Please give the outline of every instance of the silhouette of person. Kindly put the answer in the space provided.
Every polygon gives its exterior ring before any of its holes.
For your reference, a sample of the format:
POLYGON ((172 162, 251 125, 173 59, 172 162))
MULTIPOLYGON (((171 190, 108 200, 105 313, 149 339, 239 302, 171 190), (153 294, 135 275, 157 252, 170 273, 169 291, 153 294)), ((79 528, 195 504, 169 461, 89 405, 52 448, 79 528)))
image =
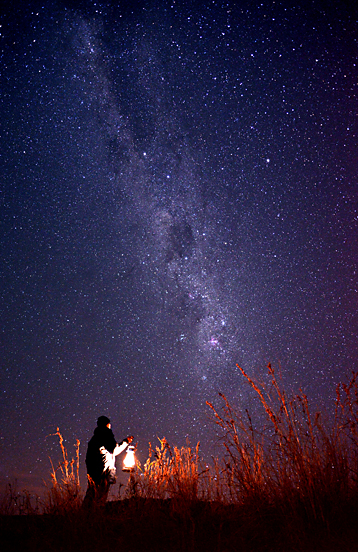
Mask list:
POLYGON ((87 470, 88 486, 84 502, 84 507, 94 503, 105 505, 108 496, 110 485, 116 483, 116 473, 115 460, 116 456, 126 449, 126 447, 133 441, 133 436, 129 436, 119 443, 116 442, 111 426, 110 420, 105 416, 100 416, 97 421, 97 426, 92 437, 89 441, 86 456, 86 464, 87 470))

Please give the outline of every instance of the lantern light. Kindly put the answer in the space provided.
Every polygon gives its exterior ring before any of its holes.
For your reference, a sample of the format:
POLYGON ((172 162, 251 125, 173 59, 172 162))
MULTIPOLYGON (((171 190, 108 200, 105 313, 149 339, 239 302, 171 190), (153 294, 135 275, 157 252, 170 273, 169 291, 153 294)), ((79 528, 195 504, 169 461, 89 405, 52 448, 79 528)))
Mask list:
POLYGON ((126 455, 123 461, 123 466, 122 471, 129 472, 131 472, 134 468, 136 463, 135 454, 134 456, 135 447, 130 445, 131 446, 128 446, 126 451, 126 455))

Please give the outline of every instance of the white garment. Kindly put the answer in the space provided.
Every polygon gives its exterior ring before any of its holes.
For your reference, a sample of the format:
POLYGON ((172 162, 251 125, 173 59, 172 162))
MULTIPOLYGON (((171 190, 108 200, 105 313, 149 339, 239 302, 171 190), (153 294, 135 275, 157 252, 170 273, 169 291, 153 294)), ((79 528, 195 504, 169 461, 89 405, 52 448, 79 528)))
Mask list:
POLYGON ((116 470, 115 463, 115 457, 123 451, 128 446, 128 442, 124 441, 119 445, 117 444, 113 452, 114 453, 111 453, 103 446, 99 449, 103 457, 104 463, 104 471, 108 470, 110 472, 115 474, 116 470))

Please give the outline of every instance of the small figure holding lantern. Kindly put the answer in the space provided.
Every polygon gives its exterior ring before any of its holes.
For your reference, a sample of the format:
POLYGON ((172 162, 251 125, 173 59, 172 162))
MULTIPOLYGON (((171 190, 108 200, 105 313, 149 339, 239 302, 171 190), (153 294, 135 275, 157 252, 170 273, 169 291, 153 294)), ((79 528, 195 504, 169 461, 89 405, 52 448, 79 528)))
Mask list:
POLYGON ((111 426, 110 420, 105 416, 100 416, 97 421, 97 426, 91 439, 88 444, 86 458, 86 462, 88 481, 88 486, 85 498, 83 503, 84 507, 94 503, 101 504, 105 504, 109 493, 110 485, 116 483, 116 474, 115 459, 117 455, 124 451, 133 440, 133 436, 129 436, 119 443, 116 442, 111 426))

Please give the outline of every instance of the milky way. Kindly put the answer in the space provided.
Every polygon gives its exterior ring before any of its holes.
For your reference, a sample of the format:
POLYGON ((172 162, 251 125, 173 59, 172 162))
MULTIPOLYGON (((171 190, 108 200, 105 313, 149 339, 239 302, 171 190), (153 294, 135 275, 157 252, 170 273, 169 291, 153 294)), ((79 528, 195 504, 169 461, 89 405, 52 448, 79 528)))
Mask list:
POLYGON ((236 364, 264 382, 268 361, 281 370, 288 388, 301 388, 323 409, 334 395, 334 386, 356 368, 357 344, 357 65, 357 12, 347 6, 330 7, 314 1, 286 7, 284 3, 157 2, 132 5, 44 3, 5 10, 1 29, 2 37, 1 233, 2 239, 1 304, 2 332, 2 481, 17 478, 30 488, 48 474, 48 454, 57 458, 56 427, 60 427, 70 447, 75 438, 81 439, 81 458, 99 415, 109 415, 117 439, 134 433, 143 461, 148 441, 165 436, 174 444, 201 441, 205 454, 216 452, 216 434, 204 401, 218 402, 218 392, 225 392, 238 407, 256 409, 236 364))

